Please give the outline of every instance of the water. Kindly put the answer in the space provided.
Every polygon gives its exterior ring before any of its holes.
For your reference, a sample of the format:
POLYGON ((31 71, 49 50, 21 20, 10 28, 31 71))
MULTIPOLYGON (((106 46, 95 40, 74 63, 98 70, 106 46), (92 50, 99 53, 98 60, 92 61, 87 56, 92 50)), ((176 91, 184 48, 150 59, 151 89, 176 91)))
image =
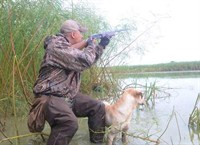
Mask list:
MULTIPOLYGON (((170 93, 171 96, 164 99, 157 99, 156 104, 154 108, 150 110, 146 109, 138 113, 134 111, 134 117, 132 123, 138 130, 148 130, 149 135, 157 133, 151 137, 156 140, 164 131, 167 128, 166 132, 164 134, 161 138, 161 144, 170 144, 191 145, 192 143, 189 133, 188 127, 188 123, 189 117, 194 107, 195 102, 200 91, 200 78, 178 78, 174 79, 168 78, 151 78, 147 79, 137 79, 137 83, 141 84, 145 84, 147 82, 156 82, 157 86, 161 86, 161 88, 165 93, 158 93, 160 97, 166 95, 165 92, 170 93), (168 129, 167 126, 168 122, 169 124, 168 129), (138 118, 135 121, 134 118, 138 118), (171 117, 171 121, 169 121, 170 119, 171 117)), ((130 84, 135 80, 130 78, 129 78, 123 80, 125 85, 130 84)), ((195 145, 200 144, 200 141, 198 140, 196 135, 193 141, 195 145)), ((141 141, 132 141, 132 143, 135 142, 134 144, 146 144, 141 141)), ((134 127, 128 131, 132 132, 136 132, 134 127)), ((152 142, 147 144, 153 144, 152 142)))
MULTIPOLYGON (((130 135, 128 145, 152 145, 156 143, 149 141, 145 141, 136 137, 135 139, 133 136, 145 136, 149 135, 148 138, 154 141, 158 139, 161 135, 160 141, 161 141, 160 145, 198 145, 200 144, 200 142, 197 136, 198 133, 194 134, 194 138, 192 143, 189 133, 188 126, 188 120, 193 108, 198 95, 200 92, 200 78, 150 78, 146 79, 142 78, 137 79, 137 83, 144 84, 156 81, 156 86, 160 87, 161 92, 156 92, 159 97, 163 97, 163 99, 156 99, 156 105, 150 109, 144 107, 143 110, 135 110, 133 113, 133 117, 131 122, 131 126, 129 130, 130 135), (171 97, 165 97, 169 93, 171 97)), ((87 120, 87 118, 79 119, 79 129, 73 139, 70 145, 94 145, 89 142, 89 135, 87 125, 87 120)), ((24 137, 20 139, 21 145, 45 145, 40 136, 38 136, 36 140, 33 136, 29 137, 24 137)), ((19 134, 25 135, 29 134, 26 123, 26 116, 22 117, 16 123, 19 130, 19 134)), ((5 132, 7 136, 15 136, 15 130, 13 126, 14 122, 11 118, 6 124, 6 132, 5 132)), ((135 83, 135 78, 127 78, 121 80, 121 85, 124 86, 135 83)), ((43 131, 48 134, 50 131, 48 124, 43 131)), ((5 145, 10 145, 10 142, 7 141, 0 143, 0 144, 5 145)), ((13 144, 17 144, 15 139, 11 140, 13 144)), ((118 145, 122 144, 119 139, 116 144, 118 145)), ((0 132, 0 139, 4 138, 0 132)))

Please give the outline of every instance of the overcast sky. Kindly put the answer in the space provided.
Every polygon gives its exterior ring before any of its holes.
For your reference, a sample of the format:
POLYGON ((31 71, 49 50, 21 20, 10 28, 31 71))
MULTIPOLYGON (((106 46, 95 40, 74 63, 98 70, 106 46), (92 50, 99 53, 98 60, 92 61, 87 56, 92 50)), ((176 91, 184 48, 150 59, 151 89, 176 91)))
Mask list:
POLYGON ((131 54, 132 56, 130 61, 129 59, 129 64, 149 64, 162 63, 174 61, 193 61, 200 60, 200 0, 88 0, 94 4, 98 12, 102 15, 114 26, 119 24, 121 19, 125 19, 127 18, 136 22, 137 29, 138 33, 143 31, 149 27, 153 22, 157 21, 154 27, 147 33, 148 37, 138 40, 139 43, 142 43, 146 50, 145 55, 142 56, 135 53, 131 54))

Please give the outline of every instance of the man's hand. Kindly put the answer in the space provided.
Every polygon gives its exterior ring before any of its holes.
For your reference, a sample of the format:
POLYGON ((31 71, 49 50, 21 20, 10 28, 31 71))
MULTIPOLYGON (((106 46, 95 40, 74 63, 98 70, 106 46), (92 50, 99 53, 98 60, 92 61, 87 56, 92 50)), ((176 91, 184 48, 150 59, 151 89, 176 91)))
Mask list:
POLYGON ((93 37, 89 37, 87 40, 87 46, 96 42, 96 41, 93 37))
POLYGON ((99 45, 103 46, 104 48, 109 44, 110 40, 111 37, 107 36, 105 36, 101 38, 99 45))

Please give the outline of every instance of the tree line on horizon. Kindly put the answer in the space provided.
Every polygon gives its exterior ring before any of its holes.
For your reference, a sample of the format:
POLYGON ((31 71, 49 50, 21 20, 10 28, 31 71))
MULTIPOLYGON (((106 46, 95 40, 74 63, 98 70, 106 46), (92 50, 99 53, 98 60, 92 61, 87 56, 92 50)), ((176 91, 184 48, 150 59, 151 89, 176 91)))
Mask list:
POLYGON ((175 71, 191 71, 200 70, 200 61, 191 61, 189 62, 178 62, 162 63, 158 64, 144 65, 134 65, 126 66, 128 65, 122 66, 114 66, 107 68, 113 73, 124 73, 122 72, 129 73, 147 72, 158 72, 175 71))

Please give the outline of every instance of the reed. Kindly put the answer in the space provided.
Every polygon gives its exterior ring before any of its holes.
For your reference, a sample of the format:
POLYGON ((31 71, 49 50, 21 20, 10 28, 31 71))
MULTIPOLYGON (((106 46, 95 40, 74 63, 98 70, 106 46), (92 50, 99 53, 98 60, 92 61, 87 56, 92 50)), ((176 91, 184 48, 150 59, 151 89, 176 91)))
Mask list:
POLYGON ((200 141, 200 106, 199 108, 200 104, 200 93, 199 93, 196 100, 194 107, 190 115, 188 125, 190 136, 192 142, 194 142, 195 136, 196 135, 200 141))

